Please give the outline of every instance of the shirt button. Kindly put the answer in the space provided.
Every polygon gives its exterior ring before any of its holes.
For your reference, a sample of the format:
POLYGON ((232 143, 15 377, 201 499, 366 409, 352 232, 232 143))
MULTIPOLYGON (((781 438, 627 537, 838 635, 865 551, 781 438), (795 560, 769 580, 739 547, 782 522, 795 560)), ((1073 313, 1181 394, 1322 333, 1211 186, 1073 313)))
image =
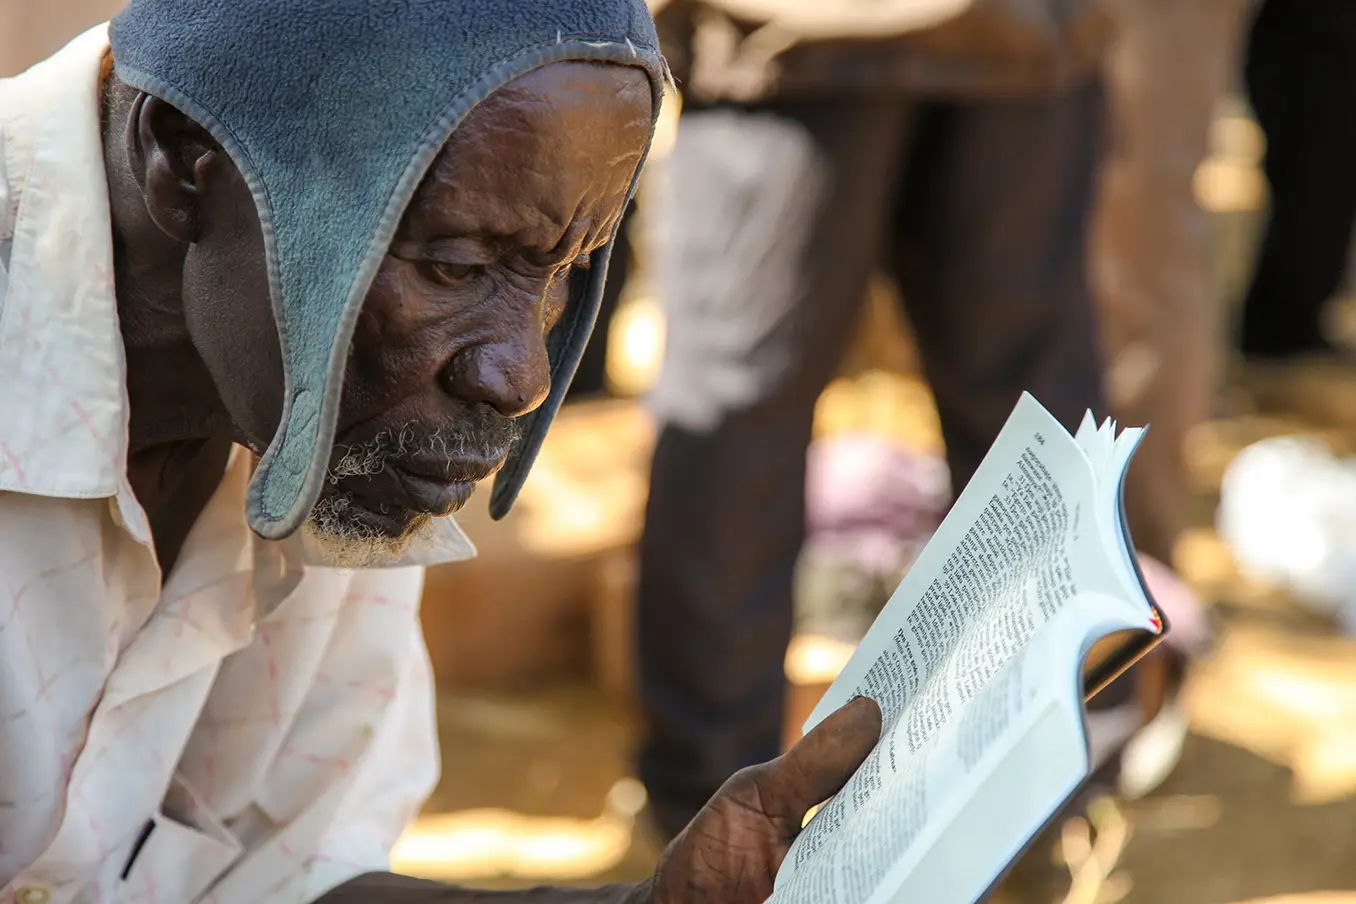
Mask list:
POLYGON ((19 890, 17 897, 18 904, 48 904, 51 896, 49 891, 46 887, 39 885, 26 885, 19 890))

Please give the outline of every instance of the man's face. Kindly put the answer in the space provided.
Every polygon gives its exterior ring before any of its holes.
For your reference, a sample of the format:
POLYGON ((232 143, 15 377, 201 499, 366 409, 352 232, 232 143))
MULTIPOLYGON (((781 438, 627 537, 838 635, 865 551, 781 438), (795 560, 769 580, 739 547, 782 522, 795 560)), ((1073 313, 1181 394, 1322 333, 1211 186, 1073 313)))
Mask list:
MULTIPOLYGON (((649 135, 652 113, 650 82, 639 68, 572 62, 547 66, 510 83, 472 111, 448 142, 409 205, 361 310, 352 341, 329 478, 306 529, 350 564, 402 550, 433 517, 451 514, 467 502, 475 485, 500 469, 518 432, 516 419, 538 407, 551 389, 545 337, 563 315, 571 274, 583 270, 614 231, 649 135)), ((261 230, 239 173, 234 186, 210 209, 185 265, 184 304, 190 332, 217 384, 232 420, 254 449, 267 445, 280 418, 283 374, 267 286, 261 230)))

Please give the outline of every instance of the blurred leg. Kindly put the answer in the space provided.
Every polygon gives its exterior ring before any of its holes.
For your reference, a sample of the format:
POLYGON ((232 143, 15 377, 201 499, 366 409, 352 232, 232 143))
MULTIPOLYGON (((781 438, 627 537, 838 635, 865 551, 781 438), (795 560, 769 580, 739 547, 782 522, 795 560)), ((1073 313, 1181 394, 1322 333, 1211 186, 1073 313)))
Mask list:
POLYGON ((792 577, 804 530, 805 459, 816 398, 834 373, 857 318, 868 274, 878 258, 909 111, 897 98, 843 98, 834 101, 684 111, 675 149, 665 165, 664 250, 660 264, 661 296, 667 319, 667 355, 652 402, 659 430, 642 551, 638 606, 640 694, 649 729, 639 766, 662 829, 676 833, 734 770, 778 755, 784 702, 783 662, 792 624, 792 577))
POLYGON ((1250 97, 1267 140, 1265 171, 1271 187, 1270 215, 1243 315, 1241 344, 1244 354, 1257 357, 1281 357, 1324 349, 1321 316, 1322 305, 1338 290, 1346 267, 1356 202, 1356 117, 1350 113, 1356 101, 1356 4, 1326 0, 1267 0, 1252 26, 1246 71, 1250 97))
MULTIPOLYGON (((1100 81, 1048 97, 1015 100, 934 104, 921 112, 899 209, 899 246, 894 261, 927 376, 935 397, 957 493, 970 480, 1023 390, 1031 392, 1067 429, 1075 430, 1087 409, 1103 416, 1102 369, 1094 304, 1088 280, 1087 251, 1102 141, 1104 105, 1100 81)), ((1134 691, 1129 675, 1100 693, 1091 706, 1101 710, 1129 703, 1134 691)))
POLYGON ((1090 84, 1058 95, 1032 99, 934 104, 921 113, 899 211, 901 240, 895 258, 904 300, 937 404, 956 490, 967 483, 1023 391, 1029 391, 1072 431, 1087 409, 1102 413, 1101 366, 1087 272, 1086 239, 1094 197, 1103 115, 1101 84, 1090 84))
POLYGON ((1214 109, 1230 83, 1247 0, 1199 0, 1188 4, 1161 0, 1125 0, 1119 4, 1120 32, 1107 67, 1114 138, 1104 165, 1094 244, 1094 282, 1102 309, 1108 364, 1107 392, 1111 411, 1125 423, 1151 426, 1131 468, 1126 500, 1131 529, 1139 548, 1167 564, 1185 521, 1190 490, 1183 457, 1187 431, 1208 417, 1217 374, 1221 306, 1213 291, 1208 256, 1206 215, 1194 198, 1194 174, 1207 155, 1214 109))

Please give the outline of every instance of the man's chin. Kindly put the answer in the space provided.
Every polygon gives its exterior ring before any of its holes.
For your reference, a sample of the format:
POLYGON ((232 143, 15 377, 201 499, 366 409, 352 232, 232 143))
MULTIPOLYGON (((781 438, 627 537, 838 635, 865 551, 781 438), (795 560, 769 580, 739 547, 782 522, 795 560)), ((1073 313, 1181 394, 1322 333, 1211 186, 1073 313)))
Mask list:
POLYGON ((399 559, 406 554, 411 546, 430 529, 434 517, 426 513, 392 507, 385 512, 371 511, 350 497, 322 497, 303 528, 304 539, 309 550, 333 567, 348 568, 367 567, 399 559))

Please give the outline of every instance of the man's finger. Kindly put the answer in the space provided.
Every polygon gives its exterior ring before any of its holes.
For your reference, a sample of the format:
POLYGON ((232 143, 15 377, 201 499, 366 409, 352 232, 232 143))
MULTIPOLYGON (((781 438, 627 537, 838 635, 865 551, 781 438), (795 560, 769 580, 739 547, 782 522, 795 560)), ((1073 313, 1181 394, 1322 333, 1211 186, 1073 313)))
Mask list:
POLYGON ((781 757, 771 763, 759 778, 759 791, 767 816, 794 820, 797 829, 806 811, 830 797, 842 787, 871 751, 880 737, 882 723, 880 709, 870 698, 859 698, 832 714, 781 757))

